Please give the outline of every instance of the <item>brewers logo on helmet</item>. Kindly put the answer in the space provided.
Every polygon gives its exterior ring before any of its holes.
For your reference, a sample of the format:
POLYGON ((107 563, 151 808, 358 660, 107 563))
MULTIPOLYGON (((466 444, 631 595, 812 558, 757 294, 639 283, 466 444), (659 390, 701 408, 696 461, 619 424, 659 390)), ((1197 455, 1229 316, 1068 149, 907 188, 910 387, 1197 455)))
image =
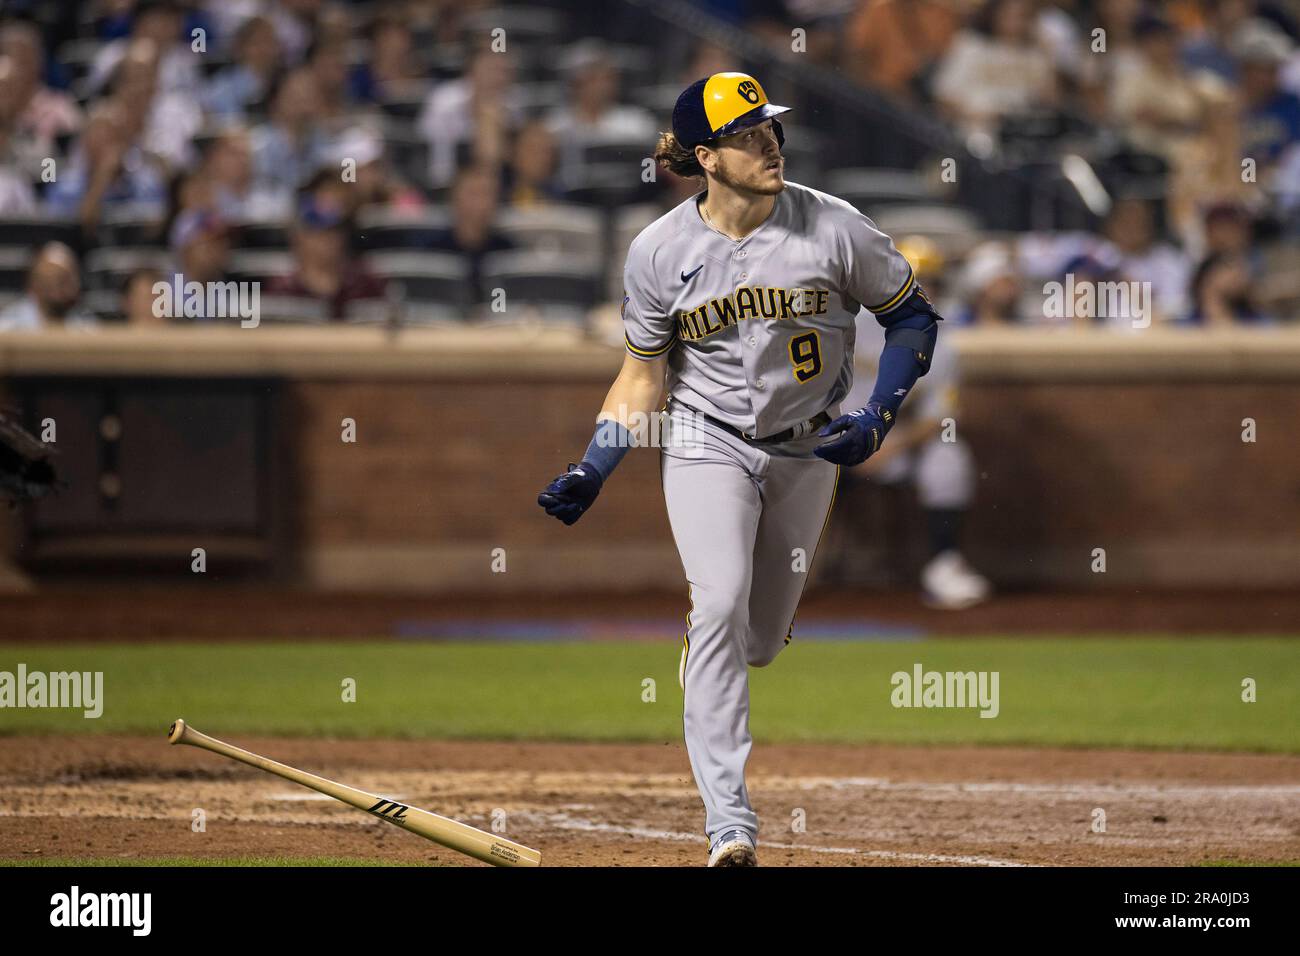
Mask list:
POLYGON ((673 133, 679 144, 688 149, 735 133, 772 117, 774 131, 780 144, 785 142, 780 121, 773 118, 790 108, 770 103, 761 85, 750 75, 738 72, 722 72, 697 81, 685 89, 676 102, 672 119, 673 133))

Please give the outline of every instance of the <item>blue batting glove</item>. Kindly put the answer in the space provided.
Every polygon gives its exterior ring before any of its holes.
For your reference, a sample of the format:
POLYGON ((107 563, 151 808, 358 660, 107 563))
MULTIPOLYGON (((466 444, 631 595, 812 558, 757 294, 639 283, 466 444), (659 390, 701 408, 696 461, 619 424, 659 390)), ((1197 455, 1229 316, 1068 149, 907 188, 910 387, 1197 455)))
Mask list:
POLYGON ((822 428, 817 434, 822 437, 840 436, 817 447, 813 452, 820 458, 842 466, 851 466, 859 464, 878 451, 886 435, 894 423, 894 412, 878 404, 869 404, 863 408, 837 418, 822 428))
POLYGON ((574 524, 593 503, 600 491, 603 481, 596 469, 585 462, 579 465, 570 464, 568 471, 551 482, 538 497, 538 503, 549 514, 560 520, 567 526, 574 524))

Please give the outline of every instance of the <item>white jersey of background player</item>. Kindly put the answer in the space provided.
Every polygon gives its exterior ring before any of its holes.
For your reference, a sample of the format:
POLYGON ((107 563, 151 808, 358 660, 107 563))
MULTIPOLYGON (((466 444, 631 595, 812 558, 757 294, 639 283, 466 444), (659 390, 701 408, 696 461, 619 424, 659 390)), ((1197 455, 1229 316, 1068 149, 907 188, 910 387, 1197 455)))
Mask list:
POLYGON ((691 604, 681 662, 686 746, 704 808, 711 865, 754 865, 758 826, 743 774, 750 750, 748 667, 768 665, 791 638, 794 615, 829 512, 840 466, 860 463, 879 448, 903 399, 931 361, 939 318, 917 286, 909 264, 870 220, 837 198, 783 180, 781 112, 750 75, 722 72, 690 85, 676 101, 671 133, 661 134, 654 158, 677 175, 704 177, 706 189, 650 225, 633 241, 626 261, 623 312, 628 354, 598 416, 596 432, 583 459, 539 494, 539 504, 567 525, 579 520, 634 439, 629 429, 667 404, 660 462, 670 523, 687 578, 691 604), (865 406, 845 416, 838 413, 852 382, 856 313, 865 305, 887 331, 876 386, 865 406))

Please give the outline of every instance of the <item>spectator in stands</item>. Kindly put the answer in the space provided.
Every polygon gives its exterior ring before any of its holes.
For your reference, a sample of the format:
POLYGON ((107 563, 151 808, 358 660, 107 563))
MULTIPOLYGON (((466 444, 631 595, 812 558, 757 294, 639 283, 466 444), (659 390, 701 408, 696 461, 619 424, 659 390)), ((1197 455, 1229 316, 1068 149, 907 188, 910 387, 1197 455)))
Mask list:
POLYGON ((1016 269, 1011 252, 1001 243, 989 242, 975 249, 968 258, 961 283, 963 304, 954 311, 950 319, 954 326, 975 326, 988 327, 1020 324, 1019 303, 1021 291, 1019 275, 1016 269))
MULTIPOLYGON (((1277 170, 1290 170, 1290 153, 1300 147, 1300 97, 1281 87, 1280 70, 1291 54, 1292 42, 1281 31, 1264 21, 1254 19, 1239 30, 1232 47, 1241 77, 1241 91, 1244 104, 1242 146, 1245 156, 1257 161, 1259 181, 1270 187, 1274 185, 1271 180, 1277 170)), ((1288 192, 1287 184, 1279 184, 1278 192, 1288 192)))
POLYGON ((0 332, 15 331, 39 331, 51 328, 86 329, 93 328, 98 324, 92 316, 78 307, 81 292, 80 265, 76 254, 64 243, 52 242, 42 247, 36 254, 29 269, 25 296, 0 311, 0 332))
POLYGON ((167 194, 167 173, 163 163, 139 147, 142 114, 138 111, 133 114, 119 101, 110 98, 94 107, 81 136, 74 147, 70 161, 45 195, 51 211, 65 215, 75 215, 87 233, 92 234, 106 206, 125 205, 153 209, 155 215, 162 215, 167 194))
POLYGON ((1176 165, 1168 182, 1166 204, 1171 230, 1188 250, 1199 251, 1203 246, 1203 217, 1207 209, 1217 204, 1244 204, 1260 198, 1257 183, 1243 181, 1241 134, 1237 96, 1233 89, 1206 89, 1201 128, 1180 154, 1180 162, 1176 165))
POLYGON ((132 327, 152 327, 163 326, 168 323, 168 319, 155 313, 154 305, 156 298, 153 285, 161 281, 167 281, 158 270, 146 266, 135 270, 130 273, 123 284, 119 310, 126 324, 132 327))
POLYGON ((978 134, 981 140, 996 136, 1000 121, 1006 118, 1021 117, 1055 107, 1057 99, 1056 79, 1052 60, 1036 40, 1032 5, 1026 0, 988 0, 974 21, 974 29, 963 30, 953 42, 935 77, 934 92, 940 104, 952 119, 970 134, 978 134))
MULTIPOLYGON (((37 212, 37 199, 31 178, 13 152, 14 140, 9 123, 0 111, 0 216, 30 216, 37 212)), ((5 58, 0 57, 0 97, 3 97, 3 77, 6 63, 5 58)))
MULTIPOLYGON (((961 531, 974 499, 977 471, 973 452, 960 433, 951 429, 957 415, 960 376, 958 352, 951 348, 937 350, 929 373, 918 381, 886 444, 897 442, 888 450, 883 448, 861 466, 844 470, 845 494, 862 494, 870 482, 889 487, 912 485, 924 515, 928 550, 920 580, 927 605, 945 609, 963 609, 988 599, 991 584, 970 565, 961 551, 961 531)), ((854 387, 843 403, 844 407, 859 407, 869 399, 879 357, 885 345, 884 330, 865 308, 857 316, 854 387)), ((941 253, 918 236, 900 238, 899 250, 905 255, 928 294, 934 295, 945 264, 941 253)), ((876 529, 862 529, 859 534, 876 534, 876 529)))
POLYGON ((1248 257, 1239 253, 1220 252, 1211 254, 1197 268, 1192 284, 1193 306, 1187 320, 1192 324, 1210 327, 1228 327, 1238 324, 1260 322, 1263 317, 1254 297, 1255 286, 1248 257))
POLYGON ((1127 280, 1151 283, 1153 314, 1154 321, 1175 319, 1185 313, 1190 266, 1185 253, 1158 238, 1152 202, 1140 197, 1121 197, 1115 203, 1103 226, 1105 240, 1096 253, 1098 260, 1115 269, 1117 274, 1127 280))
POLYGON ((98 94, 108 85, 131 48, 144 40, 157 52, 158 59, 157 78, 160 89, 195 100, 199 92, 201 55, 192 49, 191 38, 184 33, 184 11, 180 4, 171 0, 139 0, 133 13, 130 37, 110 41, 101 49, 92 66, 89 79, 89 87, 92 94, 98 94))
POLYGON ((1080 63, 1080 91, 1083 98, 1084 112, 1094 123, 1108 122, 1111 112, 1111 90, 1118 80, 1137 67, 1140 61, 1136 39, 1136 28, 1143 11, 1142 0, 1095 0, 1093 22, 1088 23, 1087 52, 1080 63))
MULTIPOLYGON (((355 162, 356 178, 344 192, 346 213, 353 219, 365 208, 414 211, 424 208, 426 204, 423 192, 408 183, 394 171, 384 152, 384 143, 381 138, 360 128, 354 128, 345 135, 338 147, 339 154, 355 162)), ((331 169, 330 178, 337 178, 331 169)))
POLYGON ((233 127, 224 131, 211 142, 199 168, 201 174, 211 190, 212 208, 227 222, 237 222, 252 219, 268 219, 285 217, 289 208, 288 194, 259 193, 255 188, 251 140, 248 131, 240 127, 233 127))
POLYGON ((560 176, 567 186, 579 181, 586 162, 584 148, 595 145, 627 145, 630 156, 638 156, 655 136, 655 119, 642 107, 619 104, 619 75, 617 65, 607 47, 599 40, 589 39, 577 42, 566 54, 562 66, 566 79, 568 103, 547 116, 547 125, 560 148, 560 176))
POLYGON ((1204 22, 1201 28, 1183 44, 1182 60, 1190 70, 1209 73, 1234 86, 1238 81, 1238 62, 1230 48, 1239 29, 1256 14, 1256 0, 1214 0, 1214 2, 1201 4, 1204 22))
POLYGON ((1207 255, 1251 255, 1254 241, 1253 224, 1249 215, 1242 206, 1227 201, 1211 206, 1204 215, 1204 247, 1207 255))
POLYGON ((424 94, 428 86, 423 70, 415 55, 411 32, 404 18, 395 12, 382 12, 376 16, 370 30, 370 50, 368 61, 353 68, 350 83, 354 98, 360 102, 381 103, 397 100, 408 100, 424 94))
POLYGON ((47 158, 61 158, 64 151, 59 139, 73 136, 81 129, 83 118, 81 110, 68 94, 51 89, 44 82, 45 58, 40 33, 34 26, 22 22, 11 22, 0 28, 0 58, 7 64, 0 78, 0 85, 5 86, 3 112, 12 122, 11 146, 21 169, 29 176, 39 176, 42 162, 47 158))
POLYGON ((1140 20, 1135 31, 1138 53, 1137 67, 1116 77, 1111 90, 1112 109, 1115 120, 1124 128, 1127 138, 1137 148, 1161 157, 1173 168, 1185 162, 1202 124, 1206 109, 1206 95, 1203 82, 1196 81, 1183 67, 1179 57, 1177 32, 1169 21, 1148 15, 1140 20))
POLYGON ((430 184, 437 190, 453 182, 459 166, 481 164, 499 166, 504 160, 509 131, 517 127, 522 116, 520 93, 515 84, 513 61, 507 53, 498 53, 484 47, 474 55, 464 76, 438 84, 431 90, 417 121, 418 133, 430 143, 430 184))
POLYGON ((516 207, 529 207, 561 199, 563 194, 556 174, 558 158, 555 140, 545 123, 535 120, 525 125, 516 135, 512 148, 510 162, 505 171, 507 204, 516 207))
POLYGON ((157 48, 150 39, 131 42, 124 57, 119 60, 113 77, 110 98, 119 104, 139 130, 138 139, 141 149, 161 160, 169 171, 188 167, 194 161, 193 138, 202 126, 202 116, 196 99, 187 93, 160 85, 160 64, 157 48))
POLYGON ((313 172, 326 161, 330 146, 329 138, 320 124, 321 110, 319 92, 312 71, 300 67, 284 76, 272 95, 269 121, 252 129, 250 136, 253 161, 255 190, 263 193, 292 195, 313 172))
POLYGON ((170 234, 170 245, 175 261, 175 271, 181 275, 184 282, 225 282, 231 280, 229 275, 231 246, 229 226, 209 210, 196 209, 183 212, 177 217, 170 234))
POLYGON ((929 99, 929 81, 962 24, 961 15, 952 0, 865 0, 847 26, 845 67, 857 81, 903 100, 915 102, 929 99))
POLYGON ((485 302, 489 294, 482 281, 482 266, 484 257, 491 253, 510 249, 514 244, 496 228, 495 221, 499 206, 500 182, 495 170, 486 166, 476 166, 462 170, 452 188, 451 199, 452 226, 435 232, 430 241, 431 250, 457 253, 466 258, 476 302, 485 302))
POLYGON ((264 104, 272 87, 275 78, 283 67, 283 56, 273 22, 267 16, 252 16, 239 26, 235 40, 235 63, 219 72, 206 85, 203 95, 203 107, 215 119, 224 121, 244 119, 250 111, 264 104))
POLYGON ((294 260, 294 273, 289 276, 272 278, 266 285, 266 294, 314 299, 324 303, 332 320, 343 319, 349 303, 357 300, 384 298, 384 282, 368 271, 359 259, 351 255, 350 227, 341 204, 329 194, 304 191, 291 241, 294 260))
POLYGON ((318 39, 309 50, 306 66, 314 79, 319 101, 319 118, 329 130, 337 132, 343 128, 351 103, 351 93, 345 41, 318 39))

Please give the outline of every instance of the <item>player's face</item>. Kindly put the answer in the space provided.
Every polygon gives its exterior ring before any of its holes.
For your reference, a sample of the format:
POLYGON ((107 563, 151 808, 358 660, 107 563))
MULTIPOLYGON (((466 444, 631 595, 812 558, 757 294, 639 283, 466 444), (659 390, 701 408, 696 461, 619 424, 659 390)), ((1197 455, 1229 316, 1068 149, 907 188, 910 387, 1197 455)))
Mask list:
POLYGON ((759 195, 775 195, 784 189, 783 169, 784 163, 771 119, 720 140, 717 151, 717 165, 713 175, 719 182, 734 189, 759 195))

